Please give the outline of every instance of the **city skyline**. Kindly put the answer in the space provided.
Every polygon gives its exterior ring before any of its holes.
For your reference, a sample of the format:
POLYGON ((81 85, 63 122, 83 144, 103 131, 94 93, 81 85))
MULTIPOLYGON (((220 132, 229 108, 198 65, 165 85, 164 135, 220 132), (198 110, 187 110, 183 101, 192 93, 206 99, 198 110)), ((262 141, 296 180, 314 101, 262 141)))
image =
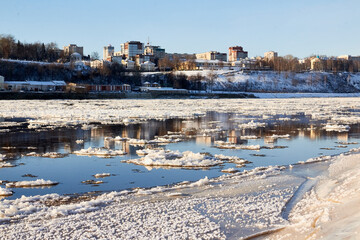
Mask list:
POLYGON ((146 43, 149 37, 151 44, 160 46, 170 53, 200 53, 210 51, 217 51, 227 53, 228 47, 240 45, 249 53, 249 57, 263 56, 264 52, 273 50, 278 52, 280 56, 291 54, 299 58, 306 57, 312 54, 334 56, 347 54, 354 55, 360 55, 360 51, 357 43, 360 39, 360 34, 353 30, 356 22, 356 14, 360 6, 360 2, 352 0, 338 1, 326 1, 322 0, 314 2, 306 0, 301 2, 277 1, 259 1, 253 2, 225 0, 221 2, 212 0, 170 2, 161 0, 149 2, 135 1, 80 1, 72 2, 67 0, 47 2, 43 0, 34 1, 17 0, 13 1, 4 1, 0 4, 4 10, 0 17, 0 34, 10 34, 22 42, 56 42, 61 49, 65 46, 73 43, 84 47, 84 54, 88 55, 95 51, 102 55, 103 47, 109 44, 113 45, 116 51, 120 51, 120 44, 132 40, 146 43))

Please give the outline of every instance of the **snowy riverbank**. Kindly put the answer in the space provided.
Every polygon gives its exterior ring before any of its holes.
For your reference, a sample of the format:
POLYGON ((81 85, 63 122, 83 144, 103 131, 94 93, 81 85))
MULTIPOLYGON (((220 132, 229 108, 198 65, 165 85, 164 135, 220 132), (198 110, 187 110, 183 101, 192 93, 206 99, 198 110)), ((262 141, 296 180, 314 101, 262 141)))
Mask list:
POLYGON ((323 162, 296 165, 292 167, 271 167, 264 169, 259 168, 248 172, 222 176, 216 179, 202 179, 194 183, 183 183, 170 187, 159 187, 129 191, 107 193, 81 202, 73 202, 56 194, 33 197, 24 197, 14 200, 3 200, 0 204, 1 233, 3 239, 18 239, 30 236, 45 239, 65 238, 74 239, 101 239, 131 239, 160 238, 175 239, 237 239, 243 237, 255 236, 261 233, 270 233, 275 230, 283 229, 271 235, 264 234, 261 238, 280 239, 305 239, 318 239, 322 237, 326 239, 343 239, 354 235, 359 229, 358 213, 359 205, 360 189, 357 184, 360 178, 360 156, 354 153, 349 155, 340 155, 323 162))

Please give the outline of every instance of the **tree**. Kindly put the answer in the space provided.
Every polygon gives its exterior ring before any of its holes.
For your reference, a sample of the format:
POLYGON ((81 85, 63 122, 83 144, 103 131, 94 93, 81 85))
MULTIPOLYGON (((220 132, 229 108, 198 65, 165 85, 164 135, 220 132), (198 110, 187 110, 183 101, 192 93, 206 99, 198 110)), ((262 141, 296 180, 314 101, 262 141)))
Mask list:
POLYGON ((99 53, 95 51, 96 52, 92 52, 91 55, 91 60, 99 60, 100 58, 99 53))

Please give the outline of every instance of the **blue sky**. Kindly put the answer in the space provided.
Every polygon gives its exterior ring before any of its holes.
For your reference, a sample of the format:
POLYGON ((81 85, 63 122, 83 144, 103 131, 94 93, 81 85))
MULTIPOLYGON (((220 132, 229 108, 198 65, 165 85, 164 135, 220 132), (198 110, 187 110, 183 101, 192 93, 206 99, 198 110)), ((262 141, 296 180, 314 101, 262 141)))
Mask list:
POLYGON ((102 57, 102 47, 112 43, 116 51, 120 51, 120 43, 132 40, 146 42, 149 36, 151 44, 165 48, 166 52, 189 53, 198 53, 212 50, 226 52, 229 46, 241 45, 249 52, 249 56, 258 56, 269 50, 277 51, 282 56, 289 54, 302 58, 314 54, 334 56, 345 54, 360 55, 360 36, 358 15, 360 11, 360 0, 218 0, 184 0, 180 1, 170 0, 100 0, 0 0, 0 34, 11 34, 17 39, 24 42, 32 42, 39 41, 47 43, 53 41, 60 47, 73 43, 84 47, 85 55, 97 51, 102 57))

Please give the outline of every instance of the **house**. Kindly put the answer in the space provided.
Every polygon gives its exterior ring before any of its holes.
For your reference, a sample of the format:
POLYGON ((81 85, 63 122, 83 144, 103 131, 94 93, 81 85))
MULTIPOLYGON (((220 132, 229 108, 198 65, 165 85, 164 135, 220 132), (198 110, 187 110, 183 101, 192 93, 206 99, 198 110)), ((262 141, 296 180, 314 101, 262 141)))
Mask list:
POLYGON ((149 62, 151 61, 147 61, 143 63, 139 66, 141 66, 141 70, 146 71, 154 71, 155 69, 155 63, 149 62))

